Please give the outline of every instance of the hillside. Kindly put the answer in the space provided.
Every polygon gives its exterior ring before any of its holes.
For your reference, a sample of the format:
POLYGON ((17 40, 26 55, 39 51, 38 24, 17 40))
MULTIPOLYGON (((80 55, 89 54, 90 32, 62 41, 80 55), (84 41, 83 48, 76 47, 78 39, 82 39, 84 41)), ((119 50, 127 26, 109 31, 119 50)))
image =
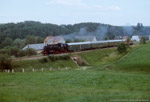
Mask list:
POLYGON ((140 23, 137 24, 137 26, 115 26, 106 24, 96 23, 89 22, 87 23, 80 23, 72 25, 59 25, 47 23, 44 23, 32 21, 27 21, 23 22, 17 23, 12 23, 4 24, 0 25, 0 43, 7 37, 9 37, 13 39, 14 40, 17 38, 24 39, 29 35, 39 36, 44 38, 48 36, 48 35, 52 35, 54 36, 59 35, 63 35, 75 33, 75 34, 80 32, 82 30, 80 29, 85 29, 87 34, 90 34, 95 35, 99 34, 99 36, 105 35, 104 38, 105 39, 112 39, 116 36, 121 35, 130 35, 134 34, 139 35, 149 35, 150 31, 150 28, 148 27, 143 27, 143 25, 140 25, 140 23))
POLYGON ((131 51, 128 55, 125 56, 115 63, 114 68, 115 66, 116 70, 130 71, 131 73, 131 71, 136 72, 150 72, 150 62, 149 57, 150 59, 150 52, 149 54, 150 50, 150 44, 146 44, 146 45, 140 47, 135 49, 136 50, 131 51))
MULTIPOLYGON (((9 74, 7 73, 0 73, 0 101, 2 102, 23 101, 21 102, 34 101, 38 101, 42 102, 48 100, 52 102, 59 102, 57 101, 66 102, 80 102, 78 101, 87 102, 107 102, 111 101, 115 99, 132 99, 132 100, 136 99, 140 100, 143 99, 149 102, 150 98, 150 88, 149 83, 150 85, 149 64, 149 55, 150 57, 149 48, 150 43, 145 45, 136 46, 129 51, 127 55, 118 55, 115 49, 107 49, 91 51, 80 53, 78 54, 88 62, 91 67, 86 70, 81 69, 75 70, 74 69, 57 71, 31 72, 9 74), (109 69, 106 67, 109 65, 109 69)), ((34 65, 36 63, 31 63, 34 65)), ((69 63, 71 62, 66 62, 69 63)))

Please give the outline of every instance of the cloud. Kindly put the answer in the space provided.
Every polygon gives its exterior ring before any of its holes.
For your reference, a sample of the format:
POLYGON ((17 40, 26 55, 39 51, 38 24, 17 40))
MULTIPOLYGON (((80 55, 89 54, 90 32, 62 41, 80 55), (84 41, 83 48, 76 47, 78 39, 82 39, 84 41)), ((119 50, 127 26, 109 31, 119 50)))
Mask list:
POLYGON ((118 6, 93 6, 93 8, 94 8, 101 11, 118 11, 122 9, 118 6))
POLYGON ((83 3, 82 2, 81 0, 53 0, 51 1, 47 4, 52 5, 57 5, 70 6, 87 6, 83 3))
POLYGON ((48 3, 46 4, 51 5, 56 5, 70 7, 74 8, 77 7, 81 9, 81 10, 85 10, 86 8, 86 10, 95 11, 93 10, 98 11, 118 11, 122 9, 118 6, 111 6, 113 5, 109 6, 95 5, 90 5, 86 3, 81 0, 53 0, 48 3))

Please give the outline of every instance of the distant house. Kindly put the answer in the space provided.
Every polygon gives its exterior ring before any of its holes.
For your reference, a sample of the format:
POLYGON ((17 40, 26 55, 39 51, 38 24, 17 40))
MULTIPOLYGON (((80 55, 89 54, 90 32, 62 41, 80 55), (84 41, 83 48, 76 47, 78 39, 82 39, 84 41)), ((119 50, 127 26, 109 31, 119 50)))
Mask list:
POLYGON ((44 41, 44 42, 47 46, 47 44, 52 44, 65 43, 65 41, 63 37, 59 36, 48 36, 44 41))
POLYGON ((128 36, 123 36, 123 40, 128 41, 126 40, 130 37, 128 36))
POLYGON ((140 36, 132 36, 131 40, 134 41, 135 41, 139 42, 140 40, 140 36))
POLYGON ((96 37, 94 36, 75 36, 75 38, 74 39, 86 41, 93 42, 97 41, 96 37))
POLYGON ((42 48, 46 45, 43 43, 39 44, 29 44, 24 47, 23 50, 25 50, 29 48, 31 48, 35 50, 39 53, 44 49, 42 48))
POLYGON ((121 36, 115 36, 115 40, 119 40, 124 38, 121 36))

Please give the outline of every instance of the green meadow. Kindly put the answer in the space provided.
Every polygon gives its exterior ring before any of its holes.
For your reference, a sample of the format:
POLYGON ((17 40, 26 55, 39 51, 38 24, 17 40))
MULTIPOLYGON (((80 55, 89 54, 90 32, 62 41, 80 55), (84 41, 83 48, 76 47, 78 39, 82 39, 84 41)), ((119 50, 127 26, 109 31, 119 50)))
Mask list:
MULTIPOLYGON (((24 73, 20 72, 12 73, 0 73, 0 102, 112 102, 116 102, 115 99, 126 99, 138 100, 145 99, 146 102, 150 101, 150 59, 149 61, 150 55, 150 44, 143 45, 137 46, 130 48, 126 54, 118 54, 115 48, 106 49, 98 50, 84 52, 77 54, 89 63, 88 69, 84 70, 80 67, 73 63, 71 59, 67 60, 63 60, 54 62, 49 61, 45 63, 38 63, 37 64, 38 60, 32 61, 27 61, 17 62, 13 64, 18 69, 25 68, 25 70, 29 69, 31 66, 37 68, 45 67, 46 68, 63 65, 62 68, 69 67, 71 68, 68 70, 56 70, 50 71, 48 70, 43 72, 37 71, 39 72, 28 72, 30 71, 24 73)), ((136 102, 138 101, 133 101, 136 102)))

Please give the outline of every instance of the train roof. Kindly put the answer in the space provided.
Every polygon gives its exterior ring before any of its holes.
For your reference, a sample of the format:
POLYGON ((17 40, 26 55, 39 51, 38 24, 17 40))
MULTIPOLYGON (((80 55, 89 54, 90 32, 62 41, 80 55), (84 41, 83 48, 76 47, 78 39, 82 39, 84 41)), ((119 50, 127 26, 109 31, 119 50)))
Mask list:
POLYGON ((42 50, 45 45, 46 44, 42 43, 40 44, 29 44, 24 47, 23 50, 30 48, 37 50, 42 50))
POLYGON ((81 42, 69 43, 66 44, 70 45, 78 45, 91 44, 103 43, 112 42, 121 42, 125 40, 103 40, 105 41, 101 41, 89 42, 81 42))

